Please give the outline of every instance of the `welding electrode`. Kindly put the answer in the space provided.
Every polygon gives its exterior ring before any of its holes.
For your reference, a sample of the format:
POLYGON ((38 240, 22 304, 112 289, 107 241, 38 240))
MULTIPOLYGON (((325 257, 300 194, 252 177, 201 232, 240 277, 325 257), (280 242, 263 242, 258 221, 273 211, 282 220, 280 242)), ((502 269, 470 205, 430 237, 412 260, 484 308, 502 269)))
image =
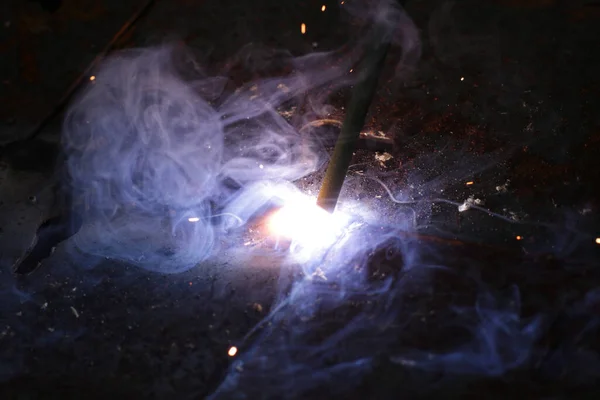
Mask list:
POLYGON ((385 27, 377 26, 372 33, 371 39, 367 42, 369 46, 364 57, 355 69, 355 73, 359 74, 360 80, 354 87, 343 124, 327 169, 317 201, 318 205, 329 212, 334 212, 356 144, 360 136, 360 132, 363 127, 368 110, 377 87, 378 82, 390 44, 389 39, 389 33, 385 27))

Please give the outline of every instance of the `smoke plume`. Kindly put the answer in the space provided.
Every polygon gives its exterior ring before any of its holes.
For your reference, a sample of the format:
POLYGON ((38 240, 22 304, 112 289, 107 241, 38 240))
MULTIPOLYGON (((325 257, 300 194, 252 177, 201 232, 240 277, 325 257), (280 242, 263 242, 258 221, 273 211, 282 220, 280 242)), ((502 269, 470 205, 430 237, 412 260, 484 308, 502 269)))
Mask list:
MULTIPOLYGON (((125 261, 149 270, 165 273, 176 273, 193 267, 213 254, 221 237, 233 227, 242 225, 268 201, 271 194, 260 193, 261 181, 279 182, 283 186, 314 171, 324 161, 319 148, 287 121, 278 111, 279 107, 311 92, 313 97, 323 102, 322 90, 326 86, 328 91, 352 84, 348 71, 368 44, 359 42, 338 52, 311 54, 295 58, 285 51, 271 51, 250 46, 237 55, 246 66, 255 71, 276 66, 292 71, 283 77, 259 79, 232 90, 226 77, 207 76, 183 46, 169 45, 123 51, 113 56, 102 65, 91 85, 70 107, 64 124, 63 145, 74 190, 84 217, 84 228, 75 238, 76 247, 83 252, 125 261)), ((413 51, 418 41, 414 28, 394 2, 382 1, 360 22, 365 29, 381 23, 389 28, 389 34, 404 33, 401 43, 413 51)))
MULTIPOLYGON (((295 57, 288 52, 249 44, 232 60, 258 78, 236 86, 226 74, 216 77, 199 67, 189 49, 177 44, 121 51, 108 59, 95 74, 96 78, 71 106, 64 121, 63 142, 73 193, 85 224, 74 238, 75 248, 85 253, 123 261, 148 270, 170 275, 192 269, 225 247, 237 245, 233 238, 267 206, 306 198, 293 183, 317 170, 327 160, 317 142, 299 132, 300 127, 284 116, 281 109, 300 103, 295 119, 306 123, 328 108, 328 95, 355 83, 362 75, 348 73, 371 44, 358 38, 339 50, 295 57)), ((538 316, 522 316, 520 288, 514 285, 501 294, 479 284, 477 279, 465 273, 460 280, 469 281, 474 300, 445 311, 439 319, 454 326, 441 326, 458 340, 449 348, 402 343, 411 333, 416 308, 428 308, 419 302, 433 293, 432 278, 450 273, 434 250, 405 234, 415 229, 413 220, 402 217, 402 222, 390 228, 348 201, 339 205, 340 228, 321 252, 295 258, 303 277, 282 288, 267 317, 239 343, 240 353, 211 398, 299 398, 321 387, 346 391, 383 364, 442 373, 499 376, 528 362, 544 321, 538 316), (393 265, 393 273, 380 271, 387 264, 393 265)), ((421 52, 417 28, 394 0, 348 2, 346 9, 363 31, 384 27, 388 39, 402 50, 395 77, 401 79, 416 66, 421 52)), ((441 192, 451 177, 447 174, 431 180, 425 195, 441 192)), ((492 161, 480 157, 479 162, 488 166, 492 161)))

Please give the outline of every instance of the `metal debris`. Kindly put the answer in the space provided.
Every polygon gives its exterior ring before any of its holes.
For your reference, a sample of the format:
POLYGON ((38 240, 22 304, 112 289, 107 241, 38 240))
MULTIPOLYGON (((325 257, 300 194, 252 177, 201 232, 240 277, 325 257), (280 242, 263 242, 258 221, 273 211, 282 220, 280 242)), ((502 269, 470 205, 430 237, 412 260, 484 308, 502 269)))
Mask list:
POLYGON ((378 151, 375 155, 375 159, 380 162, 383 163, 393 158, 393 156, 387 152, 379 153, 378 151))
POLYGON ((459 204, 458 210, 459 212, 463 212, 468 210, 474 205, 475 205, 479 206, 484 204, 484 201, 480 199, 473 196, 469 196, 460 206, 459 204))
POLYGON ((291 118, 294 114, 296 110, 296 109, 295 105, 288 110, 278 110, 279 115, 287 119, 291 118))
POLYGON ((264 310, 263 309, 262 305, 258 303, 254 303, 252 306, 252 308, 256 311, 260 313, 264 310))
POLYGON ((312 273, 313 278, 316 277, 320 278, 325 281, 327 281, 327 278, 324 273, 320 268, 317 268, 313 274, 312 273))
POLYGON ((510 184, 510 180, 506 180, 506 182, 502 185, 496 186, 496 191, 500 193, 505 193, 508 191, 508 187, 510 184))
POLYGON ((518 222, 522 220, 527 218, 528 216, 527 214, 523 214, 519 215, 517 212, 511 211, 506 208, 504 208, 503 211, 506 215, 507 214, 510 219, 516 222, 518 222))
POLYGON ((282 92, 286 93, 290 92, 290 90, 285 84, 281 83, 277 85, 277 89, 281 90, 282 92))
POLYGON ((370 130, 368 131, 364 131, 360 133, 361 138, 362 137, 367 137, 374 138, 382 140, 390 140, 383 131, 374 131, 370 130))

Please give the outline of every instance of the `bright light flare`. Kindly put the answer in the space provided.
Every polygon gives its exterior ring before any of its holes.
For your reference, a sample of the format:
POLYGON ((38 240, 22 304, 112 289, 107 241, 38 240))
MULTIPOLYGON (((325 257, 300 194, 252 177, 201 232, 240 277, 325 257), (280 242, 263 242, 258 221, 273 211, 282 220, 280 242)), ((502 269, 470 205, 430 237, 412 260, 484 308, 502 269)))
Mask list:
POLYGON ((347 223, 346 218, 340 213, 331 214, 315 204, 317 200, 301 196, 303 197, 286 202, 283 206, 268 217, 267 223, 268 233, 276 239, 290 241, 293 247, 299 247, 305 250, 314 250, 326 248, 332 245, 342 232, 347 223))
POLYGON ((322 5, 321 10, 323 12, 327 11, 326 10, 326 5, 322 5))
POLYGON ((306 24, 304 23, 302 23, 300 28, 301 32, 301 34, 305 34, 306 32, 306 24))
POLYGON ((187 221, 192 222, 197 222, 201 219, 198 217, 191 217, 187 219, 189 220, 187 221))

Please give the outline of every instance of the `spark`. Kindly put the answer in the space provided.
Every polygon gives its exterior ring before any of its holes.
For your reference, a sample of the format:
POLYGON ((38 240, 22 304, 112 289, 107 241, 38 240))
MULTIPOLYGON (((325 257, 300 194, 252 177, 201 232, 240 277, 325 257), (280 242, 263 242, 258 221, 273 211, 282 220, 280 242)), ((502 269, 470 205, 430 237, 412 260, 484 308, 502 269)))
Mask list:
POLYGON ((94 76, 90 76, 89 80, 90 78, 90 81, 93 81, 97 78, 94 76))
POLYGON ((187 219, 189 220, 187 221, 192 222, 197 222, 201 219, 198 217, 191 217, 187 219))
POLYGON ((237 347, 233 346, 229 348, 228 353, 229 356, 232 357, 236 355, 238 351, 237 347))
POLYGON ((600 237, 599 237, 595 239, 595 243, 598 244, 600 244, 600 237))
POLYGON ((326 10, 326 5, 322 5, 321 10, 323 12, 327 11, 326 10))
POLYGON ((517 237, 516 235, 516 240, 520 241, 521 239, 522 241, 523 237, 519 235, 517 237))
POLYGON ((466 185, 473 185, 474 182, 473 181, 470 181, 466 182, 466 185))
POLYGON ((307 24, 303 23, 301 25, 301 33, 304 34, 306 33, 306 25, 307 24))
POLYGON ((461 81, 465 81, 463 80, 466 78, 462 77, 460 79, 461 81))

